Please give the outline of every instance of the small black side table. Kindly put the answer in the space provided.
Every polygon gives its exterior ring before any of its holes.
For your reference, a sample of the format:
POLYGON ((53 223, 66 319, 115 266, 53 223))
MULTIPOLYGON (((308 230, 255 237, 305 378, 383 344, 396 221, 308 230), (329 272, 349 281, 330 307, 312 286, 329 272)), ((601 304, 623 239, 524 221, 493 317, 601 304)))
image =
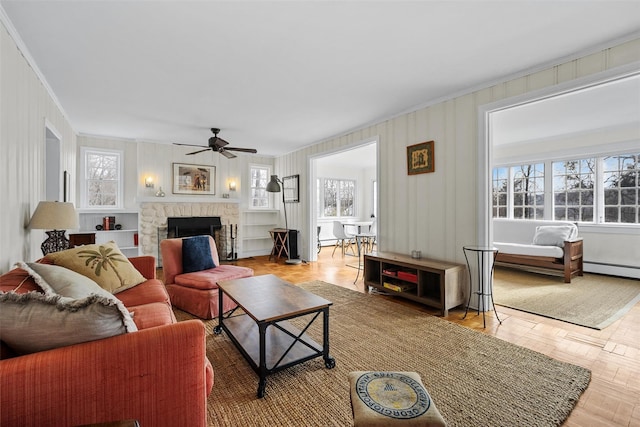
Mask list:
POLYGON ((482 308, 483 322, 483 327, 486 327, 484 296, 490 296, 491 300, 491 304, 496 317, 501 325, 502 323, 498 316, 493 299, 492 288, 493 273, 496 257, 498 253, 498 249, 494 247, 480 246, 464 246, 463 250, 467 264, 469 273, 469 283, 470 289, 468 302, 463 319, 467 317, 472 293, 478 294, 478 316, 482 308), (477 269, 478 291, 472 292, 473 285, 471 267, 469 259, 470 255, 475 257, 477 269), (489 270, 489 283, 485 284, 486 275, 485 270, 488 266, 489 270))

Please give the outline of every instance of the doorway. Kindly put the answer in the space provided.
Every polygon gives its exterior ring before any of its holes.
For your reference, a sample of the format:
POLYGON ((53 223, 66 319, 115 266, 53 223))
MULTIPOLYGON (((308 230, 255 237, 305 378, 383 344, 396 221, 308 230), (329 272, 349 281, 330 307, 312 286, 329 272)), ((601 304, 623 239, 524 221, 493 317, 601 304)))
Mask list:
POLYGON ((378 209, 377 202, 379 198, 377 194, 378 170, 378 158, 377 139, 367 140, 329 152, 320 154, 309 158, 310 183, 309 230, 310 242, 308 260, 317 261, 318 249, 324 246, 331 245, 334 240, 332 229, 333 220, 350 221, 370 220, 372 215, 377 215, 378 209), (328 181, 347 183, 354 183, 354 189, 351 199, 345 198, 341 207, 339 200, 330 200, 330 196, 325 197, 325 185, 328 181))
MULTIPOLYGON (((563 220, 577 223, 580 237, 584 238, 585 250, 585 272, 623 276, 640 273, 639 265, 625 254, 633 251, 634 244, 631 234, 640 235, 634 225, 618 223, 611 227, 611 220, 605 218, 605 206, 611 203, 607 192, 616 193, 607 187, 607 173, 613 177, 617 172, 604 172, 605 162, 629 156, 637 162, 640 125, 640 75, 636 69, 628 72, 608 72, 577 83, 556 87, 515 99, 502 101, 481 111, 486 132, 481 127, 486 168, 482 173, 482 188, 480 192, 487 201, 487 205, 479 208, 484 216, 484 222, 479 225, 480 240, 486 238, 483 244, 493 245, 493 218, 498 217, 508 220, 563 220), (587 166, 588 173, 562 172, 575 164, 587 166), (611 254, 617 251, 615 264, 611 262, 611 254), (534 180, 544 174, 539 187, 534 180), (538 175, 529 177, 526 171, 534 171, 538 175), (612 248, 610 242, 617 242, 612 248)), ((620 211, 634 209, 621 202, 620 211)), ((638 205, 637 195, 632 204, 638 205)))

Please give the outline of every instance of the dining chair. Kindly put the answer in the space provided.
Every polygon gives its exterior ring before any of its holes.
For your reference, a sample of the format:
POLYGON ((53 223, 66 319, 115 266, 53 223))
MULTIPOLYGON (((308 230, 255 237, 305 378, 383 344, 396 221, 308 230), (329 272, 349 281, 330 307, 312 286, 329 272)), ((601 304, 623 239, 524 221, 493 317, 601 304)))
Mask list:
POLYGON ((367 232, 360 233, 359 236, 363 238, 364 244, 366 248, 365 252, 372 252, 376 243, 377 233, 377 222, 376 218, 373 218, 372 223, 367 232))
POLYGON ((346 251, 350 248, 354 256, 356 255, 353 245, 355 242, 355 236, 345 232, 343 224, 339 221, 333 221, 333 232, 336 242, 332 254, 332 258, 337 247, 340 246, 342 247, 342 255, 344 256, 346 251))

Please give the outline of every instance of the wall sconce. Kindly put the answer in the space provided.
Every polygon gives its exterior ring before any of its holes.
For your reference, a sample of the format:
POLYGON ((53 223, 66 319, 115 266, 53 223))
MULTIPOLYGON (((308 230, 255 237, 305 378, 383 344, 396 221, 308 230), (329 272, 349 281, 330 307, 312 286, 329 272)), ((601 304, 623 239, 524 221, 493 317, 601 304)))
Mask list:
POLYGON ((229 191, 236 191, 236 182, 234 181, 230 181, 229 184, 229 191))
POLYGON ((145 187, 148 188, 154 188, 154 185, 153 178, 149 176, 145 178, 145 187))

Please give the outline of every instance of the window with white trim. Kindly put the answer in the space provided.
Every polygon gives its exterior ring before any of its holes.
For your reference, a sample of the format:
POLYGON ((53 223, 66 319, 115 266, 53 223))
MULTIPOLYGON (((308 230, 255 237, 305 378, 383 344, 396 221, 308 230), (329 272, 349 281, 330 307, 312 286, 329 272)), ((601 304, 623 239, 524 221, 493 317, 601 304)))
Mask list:
POLYGON ((514 174, 513 179, 513 217, 519 219, 544 219, 544 163, 522 165, 512 168, 514 174))
POLYGON ((493 218, 507 218, 508 216, 509 177, 509 167, 500 167, 498 168, 494 168, 492 174, 492 187, 493 209, 493 218))
POLYGON ((356 216, 355 207, 355 180, 328 178, 318 178, 317 182, 318 188, 318 216, 326 218, 329 217, 339 217, 356 216))
POLYGON ((581 222, 593 222, 594 218, 594 206, 595 176, 596 158, 588 158, 582 159, 559 162, 552 162, 553 174, 554 219, 581 222))
POLYGON ((121 208, 123 204, 123 171, 122 164, 123 152, 114 150, 96 149, 88 147, 81 147, 81 156, 80 203, 83 208, 121 208))
POLYGON ((630 154, 604 157, 603 162, 604 204, 604 222, 611 223, 640 223, 640 153, 635 154, 630 154))
POLYGON ((263 165, 250 165, 250 176, 249 180, 250 184, 250 188, 249 207, 252 209, 267 209, 271 208, 271 199, 268 192, 266 191, 266 187, 270 179, 271 171, 270 167, 263 165))
POLYGON ((549 219, 598 224, 640 224, 640 153, 626 153, 585 158, 579 158, 557 161, 549 160, 533 165, 495 167, 492 172, 493 202, 493 218, 549 219), (545 169, 553 171, 545 181, 544 174, 545 169), (544 199, 545 190, 551 195, 550 200, 544 199))

